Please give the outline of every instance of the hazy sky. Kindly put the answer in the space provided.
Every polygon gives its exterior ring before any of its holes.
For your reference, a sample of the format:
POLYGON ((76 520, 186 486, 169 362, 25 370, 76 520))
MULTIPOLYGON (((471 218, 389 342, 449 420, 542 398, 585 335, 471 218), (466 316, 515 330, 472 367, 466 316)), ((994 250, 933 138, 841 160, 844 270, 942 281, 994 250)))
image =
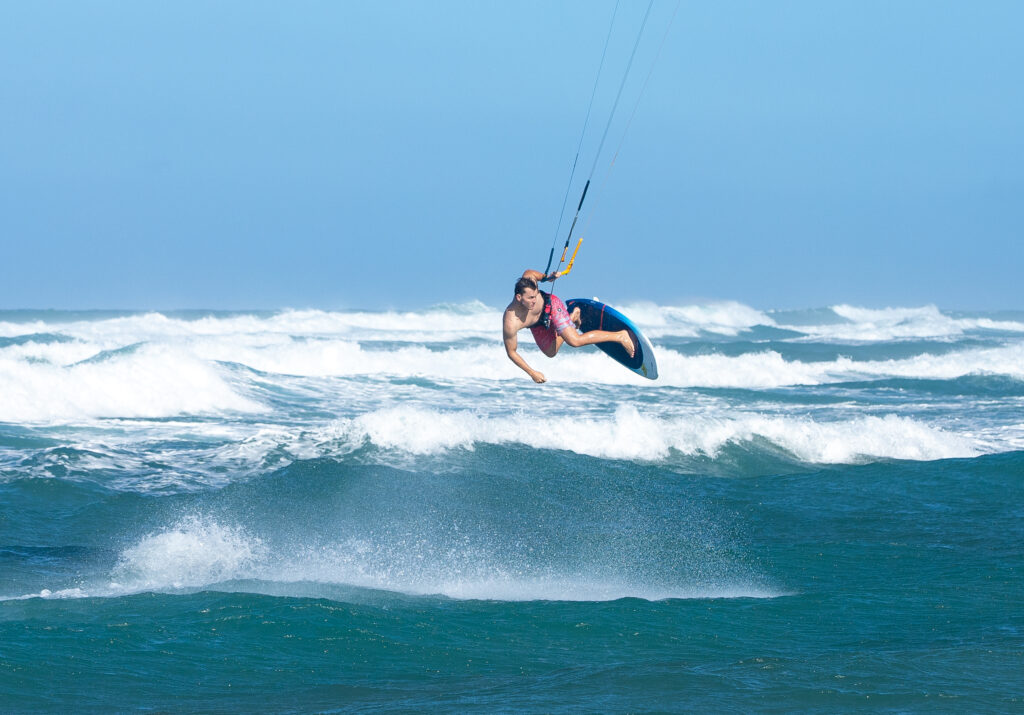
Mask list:
MULTIPOLYGON (((546 262, 615 2, 533 2, 251 2, 39 2, 0 4, 0 308, 279 308, 415 307, 474 299, 501 306, 521 269, 546 262)), ((657 63, 654 57, 676 6, 675 0, 657 0, 580 218, 586 239, 573 274, 556 284, 559 294, 672 303, 724 299, 764 308, 935 304, 956 309, 1022 308, 1024 249, 1024 2, 866 1, 682 2, 657 63), (653 66, 646 92, 636 106, 640 86, 653 66)), ((622 0, 567 211, 575 209, 647 2, 622 0)))

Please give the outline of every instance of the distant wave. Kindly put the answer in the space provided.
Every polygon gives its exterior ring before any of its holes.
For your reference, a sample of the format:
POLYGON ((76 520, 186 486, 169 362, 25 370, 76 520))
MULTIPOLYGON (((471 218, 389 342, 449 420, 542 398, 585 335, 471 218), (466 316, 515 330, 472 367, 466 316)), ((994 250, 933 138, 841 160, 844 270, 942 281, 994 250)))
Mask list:
POLYGON ((680 306, 660 306, 648 303, 625 304, 620 308, 650 337, 697 337, 703 333, 710 333, 729 336, 735 336, 756 326, 776 326, 775 322, 768 314, 736 302, 721 302, 702 305, 680 306))
POLYGON ((1024 345, 1015 344, 1003 347, 961 350, 938 355, 926 353, 903 359, 858 361, 844 357, 834 360, 810 362, 786 360, 776 351, 752 352, 737 356, 713 355, 685 356, 671 350, 659 350, 658 355, 660 376, 665 384, 681 387, 717 387, 768 388, 795 385, 815 385, 860 380, 884 379, 894 377, 933 379, 952 379, 969 375, 1002 375, 1024 380, 1024 345))
MULTIPOLYGON (((156 312, 83 320, 80 314, 70 314, 65 321, 58 312, 46 321, 35 319, 18 322, 11 311, 0 313, 0 339, 38 334, 103 344, 208 336, 299 335, 349 339, 418 342, 450 342, 466 338, 492 338, 500 329, 499 321, 502 308, 475 301, 465 304, 443 305, 415 311, 351 311, 285 310, 268 314, 214 314, 198 317, 175 317, 156 312)), ((648 303, 628 303, 615 305, 629 315, 650 337, 699 337, 702 333, 734 337, 759 326, 789 330, 811 339, 878 341, 924 338, 958 337, 973 331, 997 331, 1024 334, 1024 312, 1011 313, 1012 319, 990 317, 986 314, 954 315, 933 306, 902 308, 867 309, 843 304, 824 309, 801 311, 763 311, 732 300, 691 305, 665 306, 648 303)))
POLYGON ((849 322, 828 326, 815 326, 811 336, 824 338, 866 341, 878 341, 895 339, 957 337, 972 331, 1001 331, 1017 333, 1024 333, 1024 322, 1013 320, 997 320, 985 317, 954 317, 944 314, 935 305, 916 308, 889 308, 874 310, 845 305, 839 305, 832 308, 832 312, 849 322))
POLYGON ((245 313, 184 318, 153 312, 110 318, 45 322, 35 320, 27 322, 0 321, 0 336, 9 338, 29 334, 50 332, 100 344, 208 336, 273 336, 277 335, 338 336, 377 340, 400 340, 420 342, 448 341, 500 331, 500 311, 477 302, 463 305, 435 307, 420 311, 395 312, 296 310, 285 310, 267 315, 245 313))

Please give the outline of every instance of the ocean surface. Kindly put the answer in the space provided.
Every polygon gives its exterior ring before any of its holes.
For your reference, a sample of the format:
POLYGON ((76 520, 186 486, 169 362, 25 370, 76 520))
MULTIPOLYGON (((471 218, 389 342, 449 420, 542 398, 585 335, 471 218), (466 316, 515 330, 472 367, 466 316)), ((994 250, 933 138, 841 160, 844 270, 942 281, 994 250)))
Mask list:
POLYGON ((929 306, 873 310, 844 305, 804 311, 769 311, 738 304, 616 306, 636 321, 654 343, 661 377, 652 383, 627 371, 591 346, 545 359, 523 332, 519 350, 550 382, 537 386, 506 358, 500 340, 501 307, 472 303, 406 312, 94 312, 0 311, 0 712, 181 711, 226 712, 441 711, 642 712, 1023 711, 1024 689, 1024 311, 963 314, 929 306))

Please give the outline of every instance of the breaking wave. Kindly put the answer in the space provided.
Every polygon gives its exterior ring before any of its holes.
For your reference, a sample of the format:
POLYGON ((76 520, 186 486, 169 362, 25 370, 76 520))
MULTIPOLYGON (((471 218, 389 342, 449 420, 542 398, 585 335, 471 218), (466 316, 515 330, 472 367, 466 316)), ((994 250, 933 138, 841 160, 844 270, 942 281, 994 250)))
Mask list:
POLYGON ((422 455, 437 454, 454 449, 471 449, 480 444, 519 444, 539 449, 565 450, 600 458, 655 461, 668 459, 672 453, 716 457, 725 446, 753 443, 761 439, 804 463, 850 463, 878 459, 930 460, 976 456, 992 448, 990 444, 894 415, 864 416, 837 422, 821 422, 807 418, 753 414, 729 416, 690 415, 670 418, 640 413, 636 408, 621 405, 612 416, 591 418, 565 417, 541 417, 525 414, 503 417, 491 417, 467 411, 457 412, 405 407, 374 411, 355 418, 340 420, 305 438, 304 456, 348 453, 364 445, 422 455))
MULTIPOLYGON (((77 344, 25 345, 0 350, 0 423, 63 423, 95 418, 163 418, 176 416, 266 412, 268 408, 258 388, 265 388, 279 376, 408 379, 415 378, 444 381, 523 381, 523 374, 505 358, 499 345, 456 346, 441 348, 405 345, 389 349, 366 348, 354 341, 329 340, 310 342, 286 337, 268 344, 235 343, 222 338, 187 344, 145 343, 101 354, 77 344), (238 364, 265 375, 236 375, 225 364, 238 364)), ((733 356, 719 354, 689 355, 657 346, 660 375, 657 387, 758 389, 900 378, 949 380, 972 375, 999 375, 1024 381, 1024 344, 1014 344, 1000 347, 974 348, 938 354, 925 352, 904 359, 856 360, 848 357, 819 361, 789 360, 773 349, 733 356)), ((562 385, 592 384, 649 386, 653 385, 617 365, 595 350, 567 351, 550 361, 531 348, 525 355, 553 381, 549 389, 562 385)))

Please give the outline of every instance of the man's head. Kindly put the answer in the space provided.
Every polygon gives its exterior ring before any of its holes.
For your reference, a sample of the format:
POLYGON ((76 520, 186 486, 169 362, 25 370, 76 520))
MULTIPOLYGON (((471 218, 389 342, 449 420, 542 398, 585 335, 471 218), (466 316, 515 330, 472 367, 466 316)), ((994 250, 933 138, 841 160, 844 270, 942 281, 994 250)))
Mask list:
POLYGON ((536 306, 537 301, 541 298, 536 281, 530 278, 524 276, 517 281, 515 285, 515 300, 523 305, 529 310, 533 310, 536 306))

